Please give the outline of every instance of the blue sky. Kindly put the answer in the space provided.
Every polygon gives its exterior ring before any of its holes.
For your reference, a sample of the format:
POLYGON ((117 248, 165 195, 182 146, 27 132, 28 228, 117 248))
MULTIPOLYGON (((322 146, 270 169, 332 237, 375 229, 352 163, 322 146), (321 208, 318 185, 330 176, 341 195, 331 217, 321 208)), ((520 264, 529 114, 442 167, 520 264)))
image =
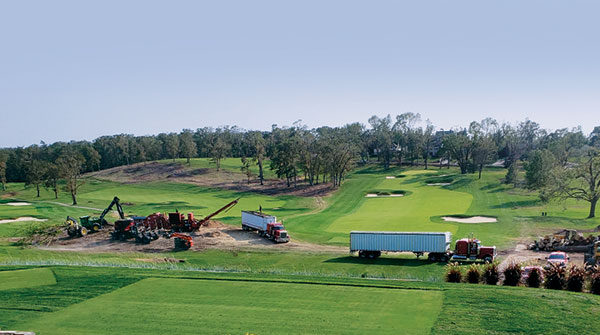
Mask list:
POLYGON ((237 125, 247 129, 270 129, 272 124, 289 125, 300 119, 310 127, 358 122, 367 123, 369 116, 415 112, 446 129, 490 116, 509 123, 529 118, 550 129, 582 125, 585 132, 600 124, 600 1, 503 1, 144 1, 7 1, 0 3, 0 147, 75 139, 89 139, 115 133, 153 134, 207 126, 237 125))

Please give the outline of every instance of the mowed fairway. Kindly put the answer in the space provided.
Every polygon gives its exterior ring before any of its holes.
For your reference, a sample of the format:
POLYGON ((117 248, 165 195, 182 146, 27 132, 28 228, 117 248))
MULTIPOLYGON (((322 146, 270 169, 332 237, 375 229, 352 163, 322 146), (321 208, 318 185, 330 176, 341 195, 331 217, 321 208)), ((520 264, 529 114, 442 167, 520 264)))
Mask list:
MULTIPOLYGON (((471 194, 444 189, 439 186, 429 186, 420 181, 416 181, 411 178, 426 173, 426 171, 406 171, 406 178, 387 179, 381 176, 372 176, 381 180, 375 190, 409 191, 408 195, 401 197, 382 197, 366 198, 361 204, 359 208, 350 214, 337 219, 326 230, 333 232, 343 232, 347 233, 352 230, 401 231, 448 231, 455 233, 458 229, 457 225, 446 223, 434 223, 429 219, 434 216, 445 215, 452 213, 465 213, 471 205, 473 198, 471 194)), ((366 196, 363 194, 356 194, 355 196, 366 196)))
POLYGON ((443 298, 442 291, 394 289, 312 284, 149 278, 126 287, 49 314, 21 327, 42 334, 247 334, 428 334, 441 310, 443 298))
POLYGON ((27 288, 46 285, 52 285, 56 284, 56 280, 52 270, 45 268, 39 268, 37 269, 5 271, 0 271, 0 291, 5 290, 27 288))

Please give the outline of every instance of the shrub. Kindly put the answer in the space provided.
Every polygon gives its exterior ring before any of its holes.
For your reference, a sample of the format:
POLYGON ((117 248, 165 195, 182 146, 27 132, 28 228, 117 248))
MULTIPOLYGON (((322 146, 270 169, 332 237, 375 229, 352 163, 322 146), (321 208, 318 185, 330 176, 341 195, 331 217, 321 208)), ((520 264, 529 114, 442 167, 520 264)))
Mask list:
POLYGON ((468 283, 476 284, 479 283, 481 276, 481 272, 480 267, 476 264, 471 264, 467 270, 466 279, 468 283))
POLYGON ((585 281, 585 269, 580 266, 574 265, 569 268, 569 275, 567 281, 567 290, 575 292, 581 292, 583 288, 585 281))
POLYGON ((511 263, 503 270, 504 278, 503 285, 508 286, 516 286, 519 284, 521 277, 521 268, 520 264, 516 263, 511 263))
POLYGON ((482 276, 485 283, 489 285, 495 285, 498 283, 499 279, 498 265, 495 261, 491 263, 487 263, 485 266, 484 271, 482 276))
POLYGON ((591 282, 590 289, 591 293, 595 294, 600 295, 600 272, 593 272, 591 276, 591 282))
POLYGON ((452 262, 447 265, 446 266, 446 274, 445 276, 446 282, 456 283, 460 283, 462 278, 462 274, 461 269, 458 263, 456 262, 452 262))
POLYGON ((565 284, 565 268, 559 265, 551 264, 545 271, 545 287, 549 289, 562 290, 565 284))
POLYGON ((539 268, 535 267, 533 268, 532 268, 527 278, 526 277, 526 282, 527 286, 535 288, 541 287, 540 286, 542 282, 542 274, 539 268))

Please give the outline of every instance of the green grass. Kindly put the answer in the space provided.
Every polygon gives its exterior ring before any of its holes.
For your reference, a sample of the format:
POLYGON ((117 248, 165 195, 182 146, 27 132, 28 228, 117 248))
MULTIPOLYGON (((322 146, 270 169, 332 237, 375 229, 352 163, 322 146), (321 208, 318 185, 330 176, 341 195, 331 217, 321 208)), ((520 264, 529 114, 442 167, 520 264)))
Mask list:
POLYGON ((36 269, 5 271, 0 271, 0 291, 24 288, 29 288, 39 286, 57 284, 54 275, 50 269, 42 268, 38 268, 36 269))
POLYGON ((56 285, 0 291, 0 328, 5 329, 33 330, 41 334, 100 334, 117 333, 138 334, 175 332, 179 334, 216 333, 222 334, 321 333, 468 334, 595 334, 600 324, 600 320, 594 317, 600 308, 600 297, 589 294, 537 289, 477 285, 318 277, 257 274, 209 273, 140 269, 89 267, 50 267, 56 278, 56 285), (282 321, 276 329, 256 318, 256 313, 273 315, 282 321))
POLYGON ((363 334, 367 333, 388 334, 424 334, 430 330, 441 307, 442 293, 434 291, 398 290, 303 284, 149 278, 129 286, 50 314, 22 327, 40 334, 172 333, 185 334, 246 334, 338 334, 342 328, 345 334, 363 334), (135 318, 124 317, 129 310, 135 318))

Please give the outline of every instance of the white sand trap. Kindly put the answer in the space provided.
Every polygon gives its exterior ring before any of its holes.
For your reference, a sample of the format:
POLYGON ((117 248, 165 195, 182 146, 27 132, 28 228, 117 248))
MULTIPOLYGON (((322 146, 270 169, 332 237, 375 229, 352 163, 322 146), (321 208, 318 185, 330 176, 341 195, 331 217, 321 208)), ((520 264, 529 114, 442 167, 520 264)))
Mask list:
POLYGON ((31 203, 23 202, 8 202, 10 203, 6 203, 6 205, 13 206, 27 206, 31 205, 31 203))
POLYGON ((462 223, 490 223, 497 222, 497 219, 493 217, 475 216, 473 217, 466 218, 452 217, 442 217, 443 221, 448 221, 462 223))
POLYGON ((431 183, 427 184, 427 186, 447 186, 452 184, 450 183, 431 183))
POLYGON ((30 221, 41 222, 48 221, 45 219, 40 219, 33 217, 21 217, 14 219, 10 219, 0 220, 0 224, 16 222, 28 222, 30 221))
POLYGON ((372 194, 368 194, 364 197, 370 198, 375 197, 401 197, 405 195, 403 194, 398 194, 382 195, 372 194))
POLYGON ((397 177, 393 176, 386 176, 386 179, 394 179, 397 177))

